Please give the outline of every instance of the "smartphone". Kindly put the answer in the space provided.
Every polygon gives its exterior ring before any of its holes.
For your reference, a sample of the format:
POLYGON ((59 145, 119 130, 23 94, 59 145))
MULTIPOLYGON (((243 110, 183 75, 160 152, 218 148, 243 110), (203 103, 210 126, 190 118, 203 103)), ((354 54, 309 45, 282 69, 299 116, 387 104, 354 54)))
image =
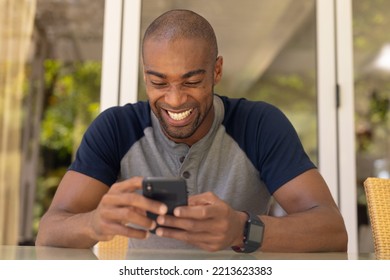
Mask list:
MULTIPOLYGON (((143 195, 148 198, 160 201, 167 205, 168 209, 167 214, 172 215, 173 211, 176 207, 181 206, 187 205, 188 196, 187 189, 186 181, 184 179, 175 177, 145 177, 142 184, 143 190, 143 195)), ((155 220, 157 218, 157 214, 147 212, 148 217, 155 220)))

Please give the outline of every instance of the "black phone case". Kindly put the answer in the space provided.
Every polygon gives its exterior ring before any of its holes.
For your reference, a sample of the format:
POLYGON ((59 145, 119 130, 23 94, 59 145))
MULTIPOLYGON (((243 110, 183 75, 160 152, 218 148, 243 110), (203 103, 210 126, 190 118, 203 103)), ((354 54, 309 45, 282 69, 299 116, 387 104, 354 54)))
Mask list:
MULTIPOLYGON (((152 177, 145 177, 143 181, 143 194, 144 196, 154 200, 157 200, 166 204, 168 208, 167 214, 172 215, 174 209, 178 206, 182 206, 187 205, 187 186, 185 180, 181 178, 152 177)), ((156 220, 157 215, 153 213, 147 212, 147 216, 152 219, 156 220)), ((156 232, 153 229, 152 233, 156 232)))

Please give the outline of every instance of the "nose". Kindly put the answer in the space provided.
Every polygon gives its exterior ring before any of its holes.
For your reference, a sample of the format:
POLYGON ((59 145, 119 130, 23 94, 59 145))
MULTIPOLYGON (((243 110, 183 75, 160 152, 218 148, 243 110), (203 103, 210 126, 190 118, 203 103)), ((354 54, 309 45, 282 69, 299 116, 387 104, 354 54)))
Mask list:
POLYGON ((179 107, 187 101, 187 96, 186 92, 177 85, 172 85, 169 90, 165 93, 165 102, 171 106, 173 108, 175 108, 179 107))

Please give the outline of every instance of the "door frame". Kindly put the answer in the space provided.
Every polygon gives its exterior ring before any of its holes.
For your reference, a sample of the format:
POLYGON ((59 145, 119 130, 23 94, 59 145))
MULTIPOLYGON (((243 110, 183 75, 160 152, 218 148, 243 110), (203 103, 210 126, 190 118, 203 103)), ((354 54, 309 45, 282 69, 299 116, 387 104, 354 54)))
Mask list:
POLYGON ((316 0, 317 20, 317 72, 318 110, 319 170, 327 182, 344 218, 349 237, 348 252, 358 252, 357 198, 356 171, 354 107, 353 53, 352 12, 352 0, 316 0))

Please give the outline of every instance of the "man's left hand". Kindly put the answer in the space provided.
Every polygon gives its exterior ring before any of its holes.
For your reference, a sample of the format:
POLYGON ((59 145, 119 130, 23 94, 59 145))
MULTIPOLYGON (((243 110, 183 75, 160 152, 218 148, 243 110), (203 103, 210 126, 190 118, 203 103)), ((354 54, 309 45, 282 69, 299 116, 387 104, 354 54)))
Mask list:
POLYGON ((234 245, 242 245, 244 224, 247 218, 245 213, 233 209, 225 202, 220 199, 213 193, 209 192, 189 197, 188 206, 181 206, 174 209, 174 216, 166 215, 158 217, 157 222, 161 226, 156 230, 156 234, 163 237, 172 238, 183 241, 208 251, 216 251, 224 249, 234 245))

